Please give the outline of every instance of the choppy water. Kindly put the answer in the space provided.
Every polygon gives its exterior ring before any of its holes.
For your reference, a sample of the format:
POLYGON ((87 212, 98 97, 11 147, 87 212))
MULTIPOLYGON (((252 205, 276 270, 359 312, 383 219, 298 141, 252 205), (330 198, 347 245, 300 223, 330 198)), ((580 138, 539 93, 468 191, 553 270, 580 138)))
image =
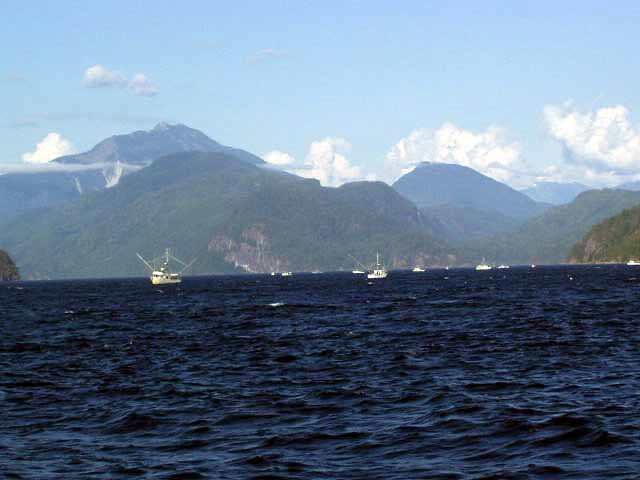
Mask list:
POLYGON ((640 268, 618 267, 562 267, 483 272, 462 270, 397 273, 372 285, 349 274, 230 277, 187 279, 180 288, 155 289, 145 280, 53 282, 0 285, 0 472, 9 478, 154 478, 295 479, 640 478, 640 268))

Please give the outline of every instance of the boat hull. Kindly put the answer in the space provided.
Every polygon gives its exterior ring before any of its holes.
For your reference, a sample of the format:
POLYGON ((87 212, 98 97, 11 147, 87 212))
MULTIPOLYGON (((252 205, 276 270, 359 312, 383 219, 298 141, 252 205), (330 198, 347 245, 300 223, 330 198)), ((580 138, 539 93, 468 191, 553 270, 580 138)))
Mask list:
POLYGON ((155 277, 151 277, 151 283, 154 285, 159 285, 178 284, 182 282, 181 278, 171 278, 155 277))

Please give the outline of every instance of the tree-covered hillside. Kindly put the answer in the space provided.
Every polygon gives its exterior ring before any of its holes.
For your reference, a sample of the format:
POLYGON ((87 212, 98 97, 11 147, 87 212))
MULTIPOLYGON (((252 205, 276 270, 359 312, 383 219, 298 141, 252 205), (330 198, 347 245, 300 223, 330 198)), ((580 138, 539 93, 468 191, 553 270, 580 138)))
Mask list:
POLYGON ((11 257, 4 251, 0 249, 0 281, 15 281, 20 279, 19 271, 11 257))
POLYGON ((380 182, 359 182, 336 188, 324 188, 317 182, 249 163, 227 154, 190 152, 163 157, 148 167, 124 177, 116 187, 82 197, 79 201, 58 208, 28 213, 10 223, 0 233, 0 243, 9 247, 19 262, 25 277, 40 278, 101 277, 141 275, 146 271, 135 259, 136 251, 151 257, 170 246, 178 256, 187 260, 197 257, 193 273, 208 273, 238 271, 326 270, 354 268, 353 256, 365 262, 374 259, 377 250, 384 254, 389 267, 402 267, 414 264, 447 264, 455 262, 454 251, 428 234, 417 208, 387 185, 380 182))
POLYGON ((575 245, 571 251, 569 261, 579 263, 622 262, 640 258, 640 207, 633 207, 592 227, 586 236, 575 245))

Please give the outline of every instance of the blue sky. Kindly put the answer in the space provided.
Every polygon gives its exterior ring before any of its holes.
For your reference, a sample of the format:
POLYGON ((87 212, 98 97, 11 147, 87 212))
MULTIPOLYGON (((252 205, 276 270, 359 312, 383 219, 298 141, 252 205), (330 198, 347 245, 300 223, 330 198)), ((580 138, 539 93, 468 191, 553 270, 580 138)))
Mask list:
POLYGON ((439 133, 446 136, 449 147, 463 151, 450 157, 514 184, 541 178, 609 183, 640 174, 640 158, 635 149, 640 91, 637 86, 640 58, 637 53, 640 6, 637 2, 456 2, 388 1, 118 2, 22 2, 6 0, 0 5, 2 54, 1 63, 0 162, 19 162, 49 133, 56 132, 82 152, 109 135, 150 128, 159 121, 180 122, 199 129, 220 142, 263 154, 273 151, 285 152, 310 171, 317 167, 310 151, 313 141, 342 156, 364 176, 388 179, 390 150, 417 129, 419 141, 401 166, 430 157, 446 161, 450 153, 437 155, 439 133), (127 87, 87 88, 82 76, 95 64, 123 75, 128 83, 138 72, 159 92, 153 96, 136 95, 127 87), (610 144, 594 147, 594 139, 603 132, 610 144), (485 160, 488 150, 495 153, 493 166, 485 160), (566 126, 576 121, 582 126, 568 133, 566 126), (502 164, 494 144, 509 158, 502 164), (482 136, 496 126, 500 133, 482 136), (545 115, 544 106, 558 106, 545 115), (476 147, 463 147, 466 138, 476 147), (326 139, 345 140, 324 145, 326 139))

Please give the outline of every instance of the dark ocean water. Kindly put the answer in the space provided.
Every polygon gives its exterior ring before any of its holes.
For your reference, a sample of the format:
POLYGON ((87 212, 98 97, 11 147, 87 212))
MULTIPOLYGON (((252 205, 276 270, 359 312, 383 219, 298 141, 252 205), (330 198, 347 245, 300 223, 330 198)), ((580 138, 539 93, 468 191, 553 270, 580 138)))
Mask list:
POLYGON ((79 478, 444 479, 596 479, 640 478, 640 267, 543 267, 484 272, 465 270, 392 273, 388 279, 369 286, 365 279, 346 274, 188 278, 181 287, 155 288, 143 279, 0 284, 0 472, 8 478, 79 478))

